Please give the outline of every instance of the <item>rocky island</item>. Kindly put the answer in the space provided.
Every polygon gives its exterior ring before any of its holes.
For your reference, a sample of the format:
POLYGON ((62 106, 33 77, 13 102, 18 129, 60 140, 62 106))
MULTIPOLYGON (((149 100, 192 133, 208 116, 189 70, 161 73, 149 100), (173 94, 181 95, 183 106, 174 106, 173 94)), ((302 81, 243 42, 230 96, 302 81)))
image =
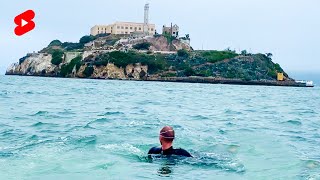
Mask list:
POLYGON ((290 78, 278 64, 272 62, 272 54, 251 54, 243 51, 239 54, 229 49, 221 51, 211 50, 202 51, 193 49, 189 44, 190 39, 188 34, 186 37, 179 38, 169 35, 161 35, 157 34, 152 36, 134 37, 129 35, 100 34, 95 36, 90 35, 82 37, 77 43, 63 42, 56 40, 52 41, 47 47, 36 53, 30 53, 20 59, 19 62, 13 64, 6 70, 6 75, 38 76, 51 77, 80 78, 103 79, 158 81, 183 82, 208 83, 215 83, 257 85, 294 86, 305 86, 305 84, 299 83, 290 78), (279 72, 283 77, 280 82, 277 78, 279 72))

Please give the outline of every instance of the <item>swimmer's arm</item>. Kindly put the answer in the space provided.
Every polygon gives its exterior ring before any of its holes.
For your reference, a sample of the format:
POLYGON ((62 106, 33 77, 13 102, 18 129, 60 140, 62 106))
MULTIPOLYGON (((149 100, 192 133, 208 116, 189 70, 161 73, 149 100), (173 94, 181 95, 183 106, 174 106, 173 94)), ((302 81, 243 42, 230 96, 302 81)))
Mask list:
POLYGON ((186 157, 193 157, 189 152, 183 149, 181 149, 181 155, 185 156, 186 157))

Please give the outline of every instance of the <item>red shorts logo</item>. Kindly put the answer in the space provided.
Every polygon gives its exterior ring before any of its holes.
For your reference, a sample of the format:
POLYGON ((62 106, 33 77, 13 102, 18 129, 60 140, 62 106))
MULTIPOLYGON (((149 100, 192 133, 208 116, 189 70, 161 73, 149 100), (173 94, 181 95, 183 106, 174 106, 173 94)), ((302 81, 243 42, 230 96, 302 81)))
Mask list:
POLYGON ((15 17, 14 21, 17 26, 14 31, 17 36, 21 36, 29 32, 35 28, 35 24, 32 20, 35 18, 35 14, 34 11, 30 10, 28 10, 23 13, 15 17))

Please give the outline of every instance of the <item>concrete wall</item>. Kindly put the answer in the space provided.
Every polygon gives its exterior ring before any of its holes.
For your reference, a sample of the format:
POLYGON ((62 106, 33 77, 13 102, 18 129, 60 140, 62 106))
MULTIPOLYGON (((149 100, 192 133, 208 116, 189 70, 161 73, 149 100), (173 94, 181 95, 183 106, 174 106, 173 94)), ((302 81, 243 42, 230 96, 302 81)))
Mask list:
POLYGON ((66 52, 65 54, 64 63, 70 63, 70 61, 80 55, 82 55, 82 53, 80 52, 66 52))

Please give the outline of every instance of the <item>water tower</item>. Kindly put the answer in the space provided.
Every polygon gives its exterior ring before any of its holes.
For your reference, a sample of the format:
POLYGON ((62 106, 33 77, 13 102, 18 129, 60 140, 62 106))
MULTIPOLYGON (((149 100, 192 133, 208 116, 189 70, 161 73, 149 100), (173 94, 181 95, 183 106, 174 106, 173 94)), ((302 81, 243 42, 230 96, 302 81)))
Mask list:
POLYGON ((143 31, 145 35, 149 35, 149 3, 147 3, 146 5, 145 3, 144 12, 144 24, 143 31))

